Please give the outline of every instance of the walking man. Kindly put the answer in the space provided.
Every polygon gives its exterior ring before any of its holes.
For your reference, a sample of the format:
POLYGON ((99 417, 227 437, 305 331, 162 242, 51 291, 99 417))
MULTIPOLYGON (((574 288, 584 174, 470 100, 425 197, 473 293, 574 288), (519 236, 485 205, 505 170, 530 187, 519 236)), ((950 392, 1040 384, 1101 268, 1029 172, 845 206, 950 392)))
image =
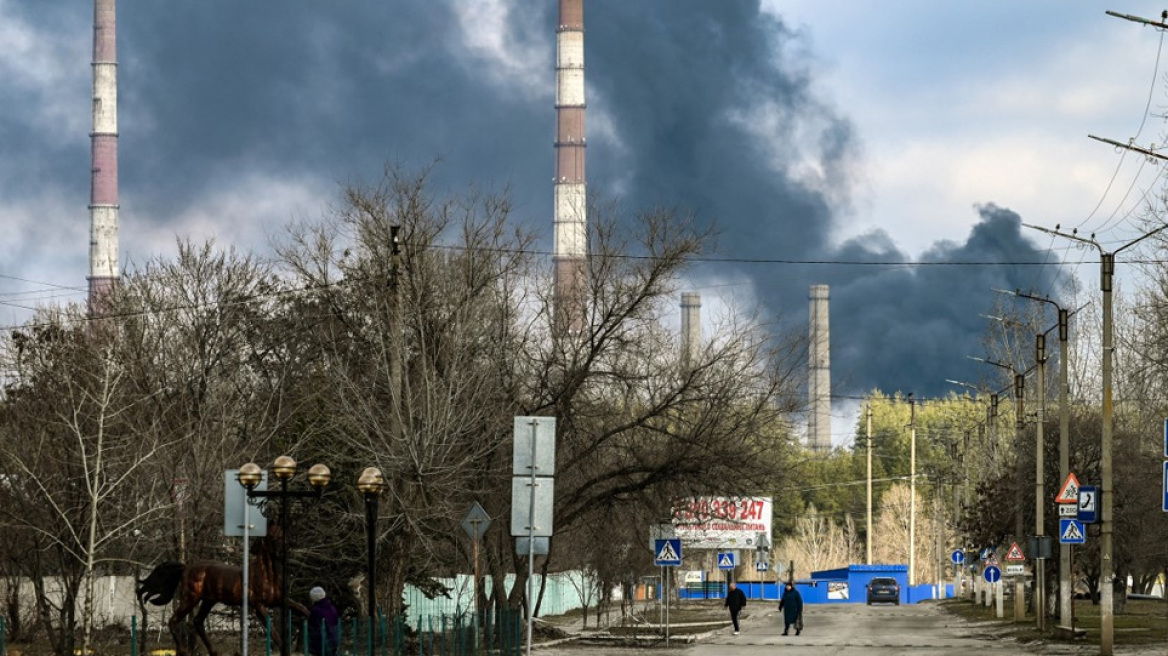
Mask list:
POLYGON ((739 635, 739 612, 745 607, 747 602, 746 597, 743 591, 737 588, 736 583, 730 582, 724 606, 729 609, 733 625, 734 635, 739 635))
POLYGON ((800 593, 796 590, 793 582, 787 581, 778 609, 783 612, 784 626, 783 635, 787 635, 791 626, 795 625, 796 635, 800 635, 803 627, 803 621, 802 617, 803 607, 803 601, 800 593))

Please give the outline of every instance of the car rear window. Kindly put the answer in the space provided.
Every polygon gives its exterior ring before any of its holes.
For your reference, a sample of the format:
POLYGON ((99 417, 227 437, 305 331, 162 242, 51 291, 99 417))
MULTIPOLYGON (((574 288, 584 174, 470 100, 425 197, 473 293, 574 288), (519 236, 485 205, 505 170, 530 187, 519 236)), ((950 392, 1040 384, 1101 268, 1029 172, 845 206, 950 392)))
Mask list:
POLYGON ((897 585, 896 579, 886 578, 875 578, 870 582, 874 585, 897 585))

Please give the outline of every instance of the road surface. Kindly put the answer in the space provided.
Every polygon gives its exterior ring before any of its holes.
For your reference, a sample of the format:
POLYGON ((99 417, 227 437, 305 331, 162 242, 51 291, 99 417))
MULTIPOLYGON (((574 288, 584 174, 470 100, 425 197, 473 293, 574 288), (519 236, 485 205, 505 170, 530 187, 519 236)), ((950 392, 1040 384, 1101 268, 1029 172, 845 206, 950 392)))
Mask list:
POLYGON ((973 622, 948 614, 936 604, 869 606, 858 604, 807 605, 805 611, 805 628, 801 635, 782 636, 781 615, 770 605, 766 608, 755 602, 747 607, 750 616, 742 621, 741 634, 734 636, 730 627, 715 630, 695 645, 684 647, 677 646, 667 651, 619 647, 565 645, 535 650, 532 654, 540 656, 644 656, 649 653, 667 653, 682 656, 771 656, 784 653, 802 656, 869 656, 873 655, 950 656, 1085 655, 1098 653, 1098 646, 1054 644, 1023 645, 1011 638, 1000 638, 1000 625, 973 622))

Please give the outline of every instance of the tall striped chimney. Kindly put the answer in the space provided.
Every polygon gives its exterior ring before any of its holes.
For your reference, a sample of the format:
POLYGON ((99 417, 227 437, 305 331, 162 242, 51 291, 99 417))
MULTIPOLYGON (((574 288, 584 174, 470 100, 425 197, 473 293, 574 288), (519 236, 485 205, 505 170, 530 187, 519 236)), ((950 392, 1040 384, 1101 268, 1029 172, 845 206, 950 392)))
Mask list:
POLYGON ((829 312, 829 285, 812 285, 810 289, 809 370, 808 388, 809 408, 808 444, 815 451, 826 452, 831 450, 831 414, 829 312))
POLYGON ((560 0, 556 63, 556 158, 554 184, 554 267, 556 308, 561 324, 573 329, 580 329, 583 325, 586 294, 587 229, 586 222, 585 133, 584 44, 583 0, 560 0))
POLYGON ((91 314, 99 310, 102 298, 110 292, 119 275, 118 250, 118 161, 116 19, 116 0, 94 0, 94 29, 92 66, 93 94, 91 143, 90 252, 90 265, 88 303, 91 314))
POLYGON ((681 295, 681 362, 682 368, 688 370, 696 359, 701 339, 701 320, 700 316, 701 304, 701 297, 699 293, 693 292, 686 292, 681 295))

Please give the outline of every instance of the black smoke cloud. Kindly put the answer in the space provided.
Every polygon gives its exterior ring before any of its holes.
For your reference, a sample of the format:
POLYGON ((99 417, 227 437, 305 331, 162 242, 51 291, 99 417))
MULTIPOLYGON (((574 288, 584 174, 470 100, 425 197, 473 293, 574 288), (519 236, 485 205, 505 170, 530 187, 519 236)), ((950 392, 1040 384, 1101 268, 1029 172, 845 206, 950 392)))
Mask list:
MULTIPOLYGON (((791 265, 721 265, 721 272, 743 275, 754 281, 757 294, 773 315, 806 320, 810 284, 830 284, 833 388, 836 394, 857 394, 873 389, 914 391, 919 396, 945 393, 945 379, 983 380, 986 366, 965 357, 979 354, 987 321, 978 315, 994 303, 992 288, 1050 289, 1058 262, 1029 244, 1020 233, 1020 219, 1014 212, 991 205, 976 208, 981 218, 963 243, 938 243, 917 258, 898 250, 890 236, 880 230, 837 247, 830 240, 842 199, 847 201, 848 163, 861 155, 850 123, 814 94, 804 63, 785 56, 800 37, 780 21, 760 14, 757 3, 682 0, 660 3, 610 1, 589 3, 589 89, 597 89, 616 122, 628 153, 611 163, 591 150, 590 171, 626 175, 628 190, 642 203, 679 202, 718 222, 721 255, 742 259, 902 263, 916 260, 921 266, 791 265), (776 122, 762 127, 730 119, 761 106, 776 122), (809 180, 798 171, 807 159, 822 176, 809 180), (817 130, 817 138, 802 144, 797 136, 807 125, 817 130), (955 265, 964 262, 1001 263, 997 265, 955 265)), ((949 213, 963 208, 938 208, 949 213)))
MULTIPOLYGON (((123 207, 122 248, 132 248, 136 222, 167 223, 248 172, 343 182, 374 177, 387 159, 419 167, 440 157, 439 182, 511 185, 520 217, 550 234, 555 1, 512 0, 509 40, 547 58, 533 67, 546 81, 539 93, 496 82, 487 63, 467 48, 455 14, 461 0, 235 2, 231 0, 163 0, 119 4, 121 190, 137 204, 123 207)), ((600 194, 621 196, 627 208, 666 204, 687 207, 720 226, 719 255, 741 258, 902 262, 911 259, 882 231, 834 248, 830 239, 851 185, 848 165, 862 154, 848 119, 813 91, 813 70, 805 60, 806 40, 750 0, 586 0, 587 79, 590 108, 589 179, 600 194)), ((989 205, 964 244, 938 244, 918 258, 922 262, 1001 261, 997 267, 711 266, 699 274, 749 276, 770 313, 806 319, 809 284, 832 285, 833 376, 837 393, 901 389, 927 394, 943 390, 944 378, 977 377, 965 355, 976 349, 984 322, 976 315, 992 303, 990 287, 1043 287, 1032 269, 1005 265, 1045 259, 1020 236, 1018 216, 989 205)), ((88 138, 78 133, 76 141, 37 164, 36 177, 63 180, 74 192, 82 221, 88 188, 88 138)), ((63 22, 88 43, 92 6, 73 0, 39 0, 17 9, 24 19, 52 34, 63 22)), ((38 137, 0 118, 2 130, 35 151, 38 137)), ((82 114, 88 114, 88 78, 74 91, 82 114)))
MULTIPOLYGON (((994 289, 1017 290, 1052 289, 1057 268, 1049 253, 1034 248, 1022 237, 1020 216, 1009 210, 990 205, 978 208, 980 219, 963 243, 938 243, 917 259, 917 267, 834 267, 825 279, 831 286, 834 375, 843 376, 843 387, 852 391, 873 389, 914 391, 918 397, 939 395, 953 389, 944 380, 979 381, 1001 376, 989 366, 970 360, 967 356, 984 356, 982 349, 987 320, 982 317, 994 304, 994 289)), ((880 233, 845 243, 835 255, 840 261, 907 262, 910 256, 897 250, 880 233)))

